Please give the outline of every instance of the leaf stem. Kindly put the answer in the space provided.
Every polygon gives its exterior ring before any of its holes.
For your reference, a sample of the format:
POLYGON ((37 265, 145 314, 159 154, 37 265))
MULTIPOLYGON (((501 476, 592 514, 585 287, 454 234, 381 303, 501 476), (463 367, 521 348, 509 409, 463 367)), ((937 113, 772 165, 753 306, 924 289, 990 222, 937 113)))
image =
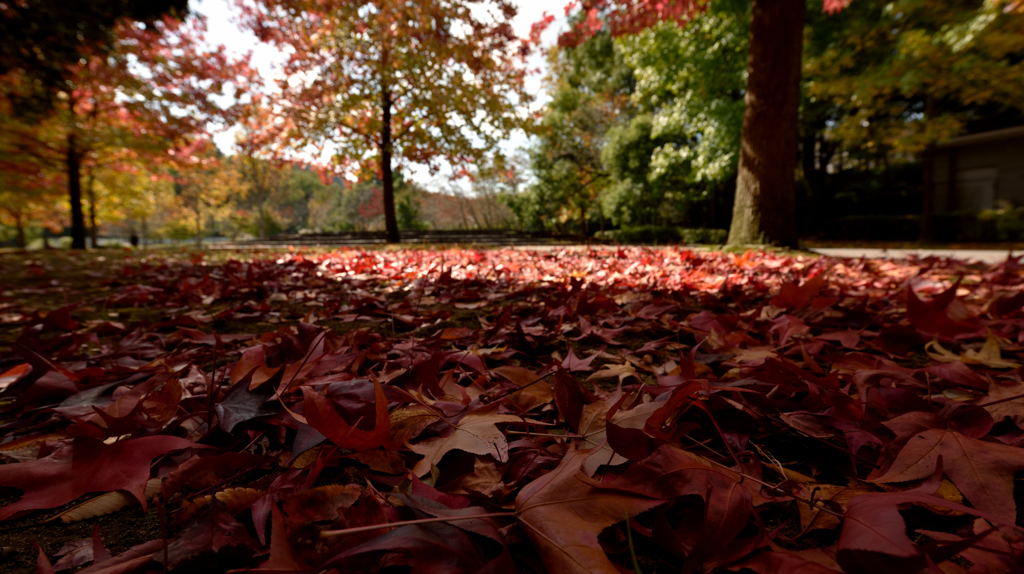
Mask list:
POLYGON ((551 370, 546 373, 539 376, 530 382, 505 392, 487 401, 487 404, 492 404, 505 399, 514 394, 539 383, 552 376, 556 371, 551 370))
POLYGON ((1012 396, 1003 398, 978 405, 977 406, 983 408, 1015 400, 1019 399, 1024 398, 1024 394, 1019 394, 1012 396))
POLYGON ((506 434, 511 434, 531 436, 540 436, 567 439, 587 439, 589 436, 572 433, 566 433, 562 434, 554 433, 547 433, 524 431, 510 429, 505 431, 506 434))
POLYGON ((414 525, 462 520, 490 518, 509 518, 517 516, 515 512, 506 511, 502 512, 486 513, 462 516, 436 517, 401 521, 335 530, 327 530, 319 532, 321 537, 330 537, 376 530, 383 528, 387 528, 414 525))
POLYGON ((635 547, 628 512, 625 518, 625 527, 627 538, 627 542, 632 563, 635 574, 642 574, 642 571, 640 567, 638 558, 635 547))

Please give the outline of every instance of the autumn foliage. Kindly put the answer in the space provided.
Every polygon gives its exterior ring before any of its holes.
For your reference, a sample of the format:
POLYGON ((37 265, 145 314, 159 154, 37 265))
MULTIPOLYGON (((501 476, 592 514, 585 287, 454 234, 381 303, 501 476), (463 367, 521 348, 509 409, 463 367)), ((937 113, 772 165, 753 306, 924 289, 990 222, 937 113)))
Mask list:
POLYGON ((933 258, 895 262, 756 253, 718 254, 676 249, 342 251, 235 260, 132 258, 105 266, 81 261, 90 293, 71 305, 43 311, 18 302, 19 294, 57 295, 68 269, 36 260, 19 264, 0 311, 12 346, 0 356, 3 420, 0 518, 13 526, 88 519, 110 510, 159 515, 162 533, 115 553, 105 547, 103 530, 69 548, 43 547, 37 558, 40 571, 89 564, 84 572, 170 571, 200 561, 241 571, 590 572, 1008 572, 1024 560, 1022 521, 1024 285, 1019 257, 991 267, 933 258))

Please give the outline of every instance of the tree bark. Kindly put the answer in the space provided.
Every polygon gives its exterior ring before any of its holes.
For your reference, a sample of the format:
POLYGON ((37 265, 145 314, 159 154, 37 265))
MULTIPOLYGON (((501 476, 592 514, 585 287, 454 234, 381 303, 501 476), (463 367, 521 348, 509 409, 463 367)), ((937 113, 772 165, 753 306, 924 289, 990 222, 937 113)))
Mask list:
POLYGON ((392 95, 389 88, 385 85, 381 97, 381 110, 382 114, 380 148, 380 167, 383 190, 383 207, 385 222, 387 243, 399 243, 401 239, 397 222, 394 192, 394 186, 392 162, 393 149, 391 120, 392 108, 392 95))
POLYGON ((86 229, 82 198, 81 175, 81 158, 78 148, 76 135, 73 131, 68 134, 67 139, 66 159, 65 163, 71 215, 71 249, 86 249, 86 229))
POLYGON ((14 221, 16 234, 15 242, 16 248, 23 249, 27 248, 27 241, 25 219, 21 211, 10 209, 7 211, 14 221))
POLYGON ((728 241, 729 245, 766 244, 794 248, 797 242, 795 197, 795 172, 797 161, 798 115, 804 25, 806 17, 805 0, 753 0, 747 85, 736 193, 728 241))
POLYGON ((97 209, 97 203, 94 186, 94 176, 90 169, 85 190, 88 201, 88 231, 90 243, 90 247, 94 248, 98 248, 97 209))
POLYGON ((200 200, 196 197, 194 205, 194 213, 195 237, 194 237, 196 248, 202 245, 203 228, 202 215, 202 209, 200 200))

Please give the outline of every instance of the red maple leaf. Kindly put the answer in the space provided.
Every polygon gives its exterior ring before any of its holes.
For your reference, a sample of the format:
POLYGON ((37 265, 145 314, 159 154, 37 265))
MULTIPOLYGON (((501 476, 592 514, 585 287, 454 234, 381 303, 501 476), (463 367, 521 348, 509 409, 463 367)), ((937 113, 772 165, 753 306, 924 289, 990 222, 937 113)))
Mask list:
POLYGON ((144 487, 150 476, 150 464, 153 458, 172 451, 199 446, 189 440, 172 436, 156 435, 126 440, 109 445, 91 438, 77 438, 70 444, 39 460, 0 465, 0 486, 21 489, 24 494, 19 500, 0 509, 0 520, 8 519, 22 511, 57 507, 67 503, 86 493, 119 490, 129 491, 145 507, 144 487))

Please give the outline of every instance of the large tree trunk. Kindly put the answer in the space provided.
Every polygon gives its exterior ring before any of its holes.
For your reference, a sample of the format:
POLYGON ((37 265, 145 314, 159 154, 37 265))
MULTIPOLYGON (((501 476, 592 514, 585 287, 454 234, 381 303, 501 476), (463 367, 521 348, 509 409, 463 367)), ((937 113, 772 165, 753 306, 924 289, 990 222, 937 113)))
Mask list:
POLYGON ((94 185, 95 178, 91 170, 87 178, 86 193, 89 207, 88 218, 88 229, 91 248, 98 248, 97 208, 97 202, 94 185))
POLYGON ((81 175, 81 158, 78 148, 76 135, 72 130, 67 137, 66 162, 67 181, 71 214, 71 232, 72 240, 71 249, 86 249, 86 228, 82 200, 81 175))
POLYGON ((381 104, 382 115, 380 149, 380 167, 383 189, 383 204, 387 241, 391 243, 400 243, 400 236, 396 215, 392 161, 392 155, 393 151, 391 117, 392 111, 392 96, 389 88, 385 87, 382 91, 381 104))
POLYGON ((15 243, 17 248, 24 249, 27 247, 26 224, 24 215, 19 210, 13 209, 8 209, 8 213, 14 221, 16 234, 15 243))
POLYGON ((760 244, 795 247, 797 242, 795 203, 795 172, 797 160, 798 115, 804 24, 806 17, 805 0, 754 0, 753 5, 748 63, 748 77, 736 192, 728 241, 729 245, 760 244))
POLYGON ((194 219, 195 235, 194 240, 196 247, 200 247, 202 245, 203 231, 203 217, 201 204, 199 199, 197 198, 194 205, 194 219))
POLYGON ((258 212, 257 235, 260 240, 266 240, 268 237, 266 222, 266 212, 264 204, 261 201, 258 206, 258 212))

